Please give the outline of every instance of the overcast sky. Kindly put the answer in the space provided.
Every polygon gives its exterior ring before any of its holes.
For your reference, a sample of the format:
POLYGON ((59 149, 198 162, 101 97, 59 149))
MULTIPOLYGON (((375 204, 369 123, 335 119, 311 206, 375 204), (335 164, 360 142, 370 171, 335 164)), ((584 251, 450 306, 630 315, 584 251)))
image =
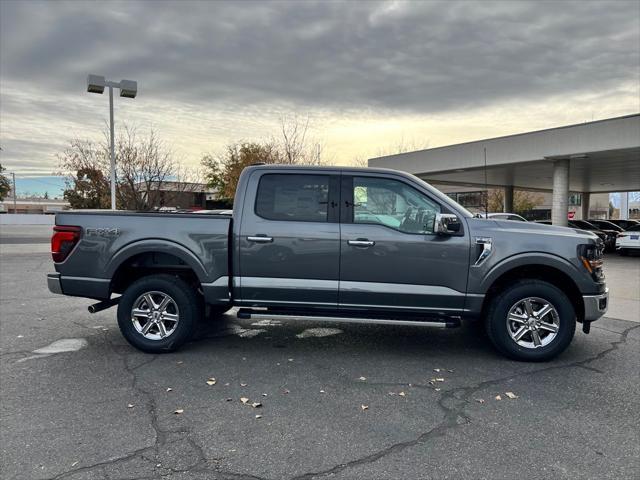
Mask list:
POLYGON ((336 163, 349 164, 356 156, 371 157, 401 142, 429 147, 640 112, 640 1, 519 2, 211 2, 46 2, 1 0, 0 11, 0 162, 20 175, 50 174, 56 167, 55 155, 70 137, 99 137, 108 117, 108 97, 85 93, 86 74, 97 73, 114 80, 133 79, 139 82, 139 95, 135 100, 116 98, 116 121, 133 123, 143 130, 153 127, 185 164, 196 165, 204 152, 215 152, 231 141, 261 139, 275 133, 281 115, 310 115, 314 136, 325 143, 327 155, 336 163))

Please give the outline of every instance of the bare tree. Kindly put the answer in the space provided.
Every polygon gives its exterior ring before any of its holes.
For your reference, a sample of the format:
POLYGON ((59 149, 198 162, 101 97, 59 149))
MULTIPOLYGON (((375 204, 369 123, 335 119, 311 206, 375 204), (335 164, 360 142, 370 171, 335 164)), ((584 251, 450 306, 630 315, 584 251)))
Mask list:
POLYGON ((296 114, 291 117, 283 116, 280 119, 280 141, 274 141, 280 146, 283 163, 290 164, 317 165, 323 164, 324 143, 309 137, 310 117, 301 118, 296 114))
POLYGON ((378 149, 377 155, 378 157, 403 153, 427 149, 430 147, 430 141, 427 139, 417 139, 414 137, 410 139, 405 138, 403 133, 397 141, 384 148, 378 149))
MULTIPOLYGON (((126 126, 118 132, 115 143, 116 159, 116 198, 118 208, 132 210, 148 210, 173 202, 173 198, 193 186, 180 181, 188 175, 176 160, 172 151, 161 141, 152 129, 147 136, 140 136, 135 128, 126 126)), ((69 200, 73 208, 108 208, 110 195, 110 161, 108 138, 105 134, 105 139, 99 143, 81 139, 72 139, 66 149, 58 155, 59 165, 59 174, 66 177, 65 198, 69 200)))

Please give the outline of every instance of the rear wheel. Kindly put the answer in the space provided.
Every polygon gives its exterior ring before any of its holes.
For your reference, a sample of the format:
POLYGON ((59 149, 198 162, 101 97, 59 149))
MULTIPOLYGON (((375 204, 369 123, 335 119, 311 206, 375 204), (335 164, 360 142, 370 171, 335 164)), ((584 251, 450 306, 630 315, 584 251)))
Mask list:
POLYGON ((552 359, 566 349, 574 336, 576 325, 575 311, 571 302, 564 292, 553 285, 539 280, 524 280, 514 284, 493 298, 489 307, 486 322, 486 330, 491 341, 500 352, 513 359, 528 361, 544 361, 552 359))
POLYGON ((201 304, 196 293, 185 281, 178 277, 165 274, 142 277, 130 285, 123 294, 118 305, 118 324, 123 335, 130 344, 139 349, 146 352, 157 353, 174 351, 191 338, 197 321, 201 314, 201 304))

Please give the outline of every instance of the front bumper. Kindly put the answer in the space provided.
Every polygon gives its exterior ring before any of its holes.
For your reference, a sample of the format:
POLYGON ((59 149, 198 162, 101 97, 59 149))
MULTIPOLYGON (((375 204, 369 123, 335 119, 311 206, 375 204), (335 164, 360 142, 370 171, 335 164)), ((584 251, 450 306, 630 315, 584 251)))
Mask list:
POLYGON ((62 287, 60 279, 60 273, 52 273, 47 275, 47 283, 49 291, 55 294, 63 294, 62 287))
POLYGON ((585 315, 584 317, 584 321, 589 322, 597 320, 607 312, 609 301, 609 289, 606 287, 604 294, 594 295, 584 295, 583 298, 585 315))

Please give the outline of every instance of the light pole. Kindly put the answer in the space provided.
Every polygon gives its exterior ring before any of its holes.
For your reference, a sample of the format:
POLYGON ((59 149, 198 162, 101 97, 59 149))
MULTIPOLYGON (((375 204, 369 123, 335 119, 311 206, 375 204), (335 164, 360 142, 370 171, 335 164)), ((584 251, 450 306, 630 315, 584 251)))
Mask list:
POLYGON ((120 91, 120 97, 135 98, 137 93, 137 82, 130 80, 122 80, 119 82, 107 81, 104 76, 93 75, 91 73, 87 78, 87 92, 102 94, 107 86, 109 90, 110 137, 110 175, 111 197, 111 209, 116 211, 116 171, 115 156, 114 133, 113 89, 117 87, 120 91))

